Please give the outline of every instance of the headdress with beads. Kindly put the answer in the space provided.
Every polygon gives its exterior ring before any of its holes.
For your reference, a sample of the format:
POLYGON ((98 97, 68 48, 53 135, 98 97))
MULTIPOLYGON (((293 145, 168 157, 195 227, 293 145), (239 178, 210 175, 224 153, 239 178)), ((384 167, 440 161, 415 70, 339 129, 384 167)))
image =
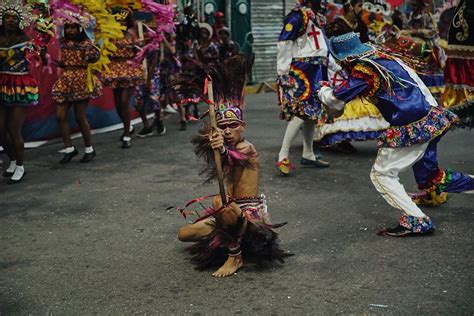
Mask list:
POLYGON ((72 10, 68 9, 60 9, 54 11, 54 16, 55 18, 54 23, 57 25, 62 26, 65 24, 77 24, 86 29, 90 29, 94 30, 95 24, 95 18, 91 15, 83 10, 76 12, 72 10))
POLYGON ((66 1, 58 0, 54 0, 50 3, 53 10, 52 16, 53 18, 53 23, 57 26, 58 34, 63 34, 63 29, 65 24, 77 24, 81 26, 89 39, 94 40, 94 30, 96 26, 96 20, 93 15, 86 11, 83 6, 66 1))
POLYGON ((32 8, 28 5, 23 4, 22 0, 2 0, 2 2, 0 5, 0 26, 3 25, 3 19, 5 15, 9 13, 18 16, 19 20, 19 28, 22 29, 30 25, 33 19, 32 8))

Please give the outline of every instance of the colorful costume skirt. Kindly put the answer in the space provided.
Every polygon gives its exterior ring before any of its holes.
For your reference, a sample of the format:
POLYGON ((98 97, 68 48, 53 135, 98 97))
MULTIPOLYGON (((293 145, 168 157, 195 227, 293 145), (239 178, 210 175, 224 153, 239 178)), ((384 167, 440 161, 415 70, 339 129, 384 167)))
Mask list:
POLYGON ((427 115, 419 120, 403 126, 392 126, 384 131, 378 138, 377 146, 390 148, 407 147, 417 144, 427 143, 446 132, 453 124, 457 123, 459 119, 455 114, 440 107, 431 107, 431 108, 427 115))
POLYGON ((136 91, 135 95, 137 103, 141 105, 139 109, 141 111, 145 111, 145 113, 152 111, 157 111, 161 109, 160 102, 161 92, 160 71, 161 70, 157 69, 151 78, 150 87, 150 91, 146 91, 145 85, 141 85, 136 87, 136 91))
POLYGON ((142 65, 133 66, 126 60, 112 60, 108 67, 109 67, 109 71, 102 74, 102 81, 105 86, 112 88, 130 88, 145 84, 145 77, 144 70, 142 65))
POLYGON ((474 47, 468 57, 468 51, 464 51, 465 56, 463 58, 459 57, 449 57, 447 61, 445 69, 446 87, 441 99, 442 106, 458 115, 460 119, 459 125, 462 127, 474 127, 474 47))
POLYGON ((66 68, 58 79, 54 84, 52 88, 52 97, 54 101, 60 104, 67 103, 71 103, 85 101, 95 98, 101 95, 102 91, 102 86, 99 80, 95 79, 95 84, 92 91, 89 91, 87 83, 87 76, 88 74, 87 69, 81 68, 72 68, 70 69, 66 68))
POLYGON ((39 96, 39 91, 38 84, 35 78, 29 74, 12 74, 0 73, 0 104, 8 106, 32 106, 38 104, 39 96))
POLYGON ((243 213, 243 217, 236 225, 236 227, 228 228, 219 227, 213 217, 206 220, 208 224, 215 228, 207 237, 191 246, 188 249, 192 255, 191 261, 195 264, 197 269, 204 269, 223 264, 227 258, 229 245, 236 242, 235 232, 239 231, 246 219, 247 223, 246 229, 240 241, 240 245, 244 259, 253 259, 259 264, 276 260, 280 262, 284 262, 284 258, 293 255, 280 249, 277 242, 278 234, 273 230, 285 224, 271 225, 264 194, 258 197, 242 198, 233 201, 239 206, 243 213))
POLYGON ((327 80, 327 58, 319 57, 306 57, 302 58, 294 58, 291 63, 290 70, 288 75, 296 85, 291 88, 279 87, 279 104, 281 112, 281 118, 290 121, 295 115, 303 118, 308 118, 314 121, 316 125, 323 125, 327 120, 327 114, 318 99, 316 92, 319 82, 327 80))
POLYGON ((335 118, 333 123, 323 125, 315 130, 314 140, 321 146, 329 146, 346 141, 357 141, 374 140, 378 138, 385 129, 389 128, 390 124, 384 119, 378 109, 372 103, 365 99, 357 98, 345 105, 342 116, 335 118))

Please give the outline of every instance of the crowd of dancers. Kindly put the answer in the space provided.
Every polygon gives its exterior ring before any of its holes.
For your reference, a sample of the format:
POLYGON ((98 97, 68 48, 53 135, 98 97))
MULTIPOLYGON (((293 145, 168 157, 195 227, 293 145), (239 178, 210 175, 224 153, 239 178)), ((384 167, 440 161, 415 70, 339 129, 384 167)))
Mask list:
MULTIPOLYGON (((83 137, 85 150, 80 162, 89 163, 96 155, 86 114, 88 102, 100 94, 103 86, 112 89, 117 112, 123 124, 122 148, 131 148, 130 101, 133 95, 144 126, 137 136, 146 137, 155 131, 162 136, 166 131, 162 118, 164 107, 175 107, 180 116, 180 129, 185 130, 188 119, 199 117, 198 102, 210 103, 213 126, 204 125, 193 141, 195 152, 206 159, 209 178, 220 181, 220 194, 194 199, 187 206, 213 197, 212 205, 201 213, 179 208, 182 215, 199 214, 199 219, 179 229, 178 239, 196 244, 189 248, 198 267, 220 266, 213 276, 222 277, 231 275, 241 267, 246 257, 252 256, 261 261, 281 260, 290 255, 279 248, 275 229, 283 224, 272 224, 264 195, 259 192, 259 155, 257 149, 243 135, 246 125, 243 114, 243 91, 253 63, 253 54, 242 54, 232 40, 221 13, 216 13, 216 24, 199 23, 191 7, 185 8, 182 22, 176 26, 174 7, 147 0, 133 1, 54 0, 49 5, 39 0, 25 6, 20 0, 6 0, 0 6, 1 36, 0 43, 0 141, 10 159, 10 166, 3 172, 9 183, 18 183, 24 178, 22 127, 26 108, 38 103, 38 84, 27 68, 34 63, 63 69, 52 89, 53 98, 57 105, 57 117, 65 147, 61 163, 69 163, 79 153, 71 140, 67 114, 72 109, 83 137), (62 56, 56 61, 48 56, 47 45, 57 36, 62 56), (149 13, 154 17, 146 23, 136 21, 133 14, 137 10, 149 13), (147 113, 155 113, 155 122, 149 123, 147 113), (31 23, 33 32, 28 34, 25 30, 31 23)), ((329 23, 326 18, 330 5, 320 0, 299 0, 297 5, 286 17, 278 40, 277 73, 277 90, 282 119, 288 121, 276 165, 281 176, 289 176, 295 167, 290 161, 290 147, 301 129, 303 136, 303 151, 300 164, 307 167, 326 168, 331 165, 313 150, 314 143, 340 151, 356 153, 351 141, 377 140, 378 154, 369 176, 376 189, 389 204, 401 212, 397 226, 379 231, 382 236, 430 235, 437 229, 431 218, 419 208, 423 204, 435 206, 445 202, 448 193, 474 193, 474 176, 438 167, 437 143, 453 127, 473 127, 474 79, 471 71, 474 58, 474 9, 472 1, 451 2, 449 23, 444 46, 429 0, 411 2, 412 12, 407 18, 398 10, 391 11, 378 0, 348 0, 343 7, 343 14, 329 23), (412 168, 420 193, 409 195, 399 180, 399 172, 412 168)))
MULTIPOLYGON (((288 121, 276 166, 281 176, 289 176, 295 167, 290 161, 289 154, 291 145, 300 130, 303 135, 303 149, 300 165, 307 167, 326 168, 330 165, 314 152, 313 139, 321 146, 334 147, 338 150, 355 152, 350 143, 354 141, 377 140, 378 152, 370 174, 373 185, 387 203, 401 212, 398 223, 392 227, 380 229, 379 235, 392 237, 423 236, 435 232, 436 226, 433 220, 421 210, 420 205, 435 206, 445 202, 448 193, 474 193, 474 176, 438 166, 437 144, 452 127, 472 126, 473 87, 474 81, 470 71, 474 50, 471 29, 468 22, 473 16, 472 2, 462 1, 454 6, 448 34, 447 59, 439 42, 437 28, 432 14, 430 1, 412 1, 413 11, 407 22, 400 12, 395 12, 390 23, 375 20, 365 24, 362 7, 368 5, 359 0, 351 0, 344 4, 342 16, 328 23, 323 13, 325 9, 321 0, 300 0, 294 9, 286 16, 278 42, 277 70, 278 76, 278 96, 281 118, 288 121), (420 193, 409 195, 400 182, 399 173, 412 168, 420 193)), ((179 209, 184 216, 200 215, 196 221, 181 228, 177 237, 183 242, 195 242, 189 249, 198 268, 219 267, 212 276, 223 277, 231 275, 249 260, 282 262, 290 253, 281 250, 277 242, 275 229, 283 225, 271 222, 265 198, 259 191, 259 155, 257 149, 243 135, 246 125, 243 118, 241 93, 237 87, 243 74, 237 70, 247 69, 248 62, 234 58, 220 66, 212 67, 211 72, 219 84, 215 89, 219 97, 216 118, 218 130, 204 127, 194 141, 196 153, 206 159, 210 179, 218 178, 218 166, 223 166, 227 195, 220 186, 220 195, 213 196, 212 207, 202 209, 202 215, 191 208, 210 196, 197 198, 187 203, 187 209, 179 209), (233 89, 225 85, 230 72, 234 75, 236 83, 233 89), (215 158, 216 151, 222 162, 215 158)), ((375 1, 366 10, 372 18, 384 9, 379 7, 373 8, 375 1)))
POLYGON ((66 1, 60 0, 47 2, 33 0, 26 3, 20 0, 7 0, 0 5, 1 33, 0 48, 2 55, 0 61, 0 144, 10 159, 10 163, 3 173, 9 184, 19 183, 25 174, 23 141, 21 131, 27 108, 37 106, 39 99, 39 79, 31 74, 31 67, 43 67, 53 71, 60 70, 58 78, 51 88, 52 99, 56 105, 56 117, 65 148, 61 151, 64 155, 59 162, 63 164, 70 162, 79 152, 72 142, 68 116, 72 109, 84 143, 84 153, 79 162, 87 163, 93 160, 96 154, 86 113, 90 101, 102 95, 104 86, 113 91, 113 101, 118 115, 123 125, 123 133, 120 139, 122 148, 126 149, 132 146, 131 134, 135 132, 131 124, 131 103, 135 104, 135 109, 141 117, 143 128, 136 133, 139 138, 153 135, 154 131, 161 136, 167 131, 162 118, 163 113, 178 113, 180 118, 180 130, 186 130, 188 121, 199 119, 198 98, 191 97, 184 100, 170 88, 177 75, 189 71, 190 64, 197 63, 214 64, 236 55, 240 49, 232 40, 222 12, 215 12, 215 24, 199 23, 192 7, 187 7, 179 15, 174 6, 158 4, 153 1, 104 1, 99 5, 93 1, 66 1), (136 12, 145 13, 145 20, 136 19, 136 12), (149 113, 154 113, 154 122, 148 122, 149 113), (60 54, 51 51, 51 47, 59 47, 60 54), (49 55, 59 55, 55 59, 49 55))
POLYGON ((289 154, 290 147, 300 129, 303 135, 303 151, 301 161, 302 166, 328 167, 329 163, 313 152, 313 138, 319 145, 351 152, 357 151, 350 143, 354 141, 377 140, 378 154, 370 175, 375 188, 389 204, 402 212, 398 226, 379 232, 384 235, 395 236, 420 235, 433 232, 435 227, 431 220, 418 206, 424 204, 435 206, 445 202, 447 193, 474 193, 474 177, 438 167, 437 144, 451 127, 473 127, 474 78, 471 72, 474 55, 473 24, 468 22, 474 15, 473 4, 469 1, 451 2, 451 16, 444 50, 430 0, 409 2, 413 10, 407 19, 397 10, 389 21, 384 21, 385 8, 376 1, 351 0, 344 4, 342 16, 329 23, 324 19, 321 0, 299 1, 297 6, 285 19, 278 43, 278 74, 279 100, 282 116, 288 123, 276 166, 281 174, 287 176, 295 166, 290 163, 289 154), (420 193, 409 195, 399 181, 398 174, 412 167, 420 193), (373 21, 365 21, 370 15, 373 21))

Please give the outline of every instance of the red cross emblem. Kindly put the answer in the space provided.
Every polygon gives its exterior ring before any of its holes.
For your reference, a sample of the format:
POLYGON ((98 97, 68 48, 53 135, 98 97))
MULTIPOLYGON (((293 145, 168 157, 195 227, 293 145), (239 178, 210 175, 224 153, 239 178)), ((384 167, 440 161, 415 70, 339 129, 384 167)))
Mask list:
POLYGON ((332 83, 332 85, 335 86, 340 82, 344 82, 345 80, 342 78, 338 78, 338 75, 339 71, 337 71, 337 73, 336 71, 331 79, 332 83))
POLYGON ((308 37, 309 36, 313 37, 313 39, 315 43, 316 49, 320 49, 319 43, 317 37, 321 33, 317 30, 316 29, 314 25, 311 25, 311 32, 308 33, 308 37))

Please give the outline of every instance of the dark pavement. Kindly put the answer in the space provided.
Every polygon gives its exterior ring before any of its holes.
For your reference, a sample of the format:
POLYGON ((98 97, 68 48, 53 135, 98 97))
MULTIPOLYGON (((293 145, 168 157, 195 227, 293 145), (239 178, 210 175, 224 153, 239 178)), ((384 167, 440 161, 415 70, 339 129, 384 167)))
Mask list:
MULTIPOLYGON (((378 229, 396 224, 399 214, 380 197, 370 182, 369 172, 377 150, 373 142, 355 144, 360 153, 352 155, 322 152, 332 164, 330 169, 302 169, 298 163, 302 148, 300 137, 292 147, 291 158, 298 168, 290 178, 280 178, 275 172, 274 163, 284 132, 285 122, 279 120, 274 94, 249 95, 246 116, 248 121, 247 138, 254 143, 262 158, 261 191, 266 194, 274 222, 289 221, 287 225, 279 230, 282 248, 296 253, 284 263, 262 271, 253 266, 246 266, 235 275, 225 279, 213 279, 211 271, 201 272, 194 270, 181 243, 176 238, 178 228, 185 223, 176 210, 166 211, 168 205, 181 206, 192 198, 217 192, 217 184, 204 184, 198 174, 199 166, 189 141, 199 124, 192 124, 186 132, 178 131, 177 116, 166 120, 168 131, 165 136, 134 140, 130 150, 119 149, 119 131, 93 137, 98 156, 91 164, 84 165, 75 160, 67 165, 59 165, 61 143, 56 143, 27 151, 26 165, 27 174, 23 183, 8 187, 5 180, 0 180, 0 315, 31 314, 35 315, 142 314, 266 314, 285 315, 350 313, 361 314, 430 315, 434 314, 457 315, 474 313, 473 240, 474 196, 452 194, 446 204, 436 208, 424 208, 439 228, 432 237, 400 239, 376 236, 378 229)), ((441 165, 474 174, 474 131, 461 130, 448 133, 438 148, 441 165)), ((408 191, 415 191, 412 173, 408 172, 401 177, 408 191)), ((75 143, 83 152, 81 140, 76 138, 75 143)))

